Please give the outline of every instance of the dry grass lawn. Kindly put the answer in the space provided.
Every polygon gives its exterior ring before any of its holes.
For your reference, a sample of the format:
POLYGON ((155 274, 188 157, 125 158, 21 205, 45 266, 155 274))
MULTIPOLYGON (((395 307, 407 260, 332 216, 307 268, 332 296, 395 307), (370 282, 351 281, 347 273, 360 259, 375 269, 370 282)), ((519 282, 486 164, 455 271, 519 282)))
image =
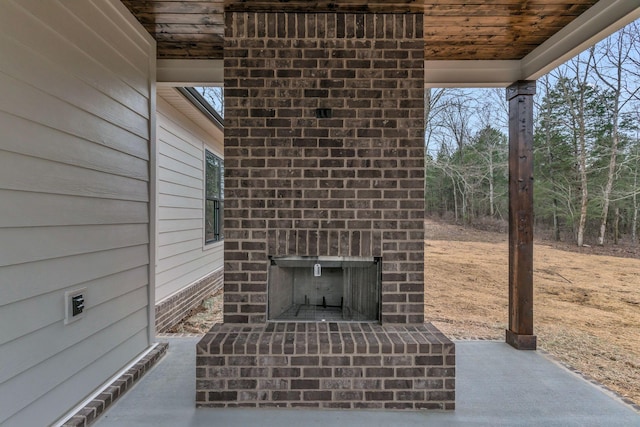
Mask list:
MULTIPOLYGON (((548 244, 536 242, 534 249, 534 324, 539 346, 563 361, 640 405, 640 261, 636 258, 626 258, 579 253, 557 249, 548 244)), ((450 337, 465 338, 503 339, 508 320, 508 248, 507 235, 466 229, 457 226, 427 221, 425 249, 425 317, 450 337)))

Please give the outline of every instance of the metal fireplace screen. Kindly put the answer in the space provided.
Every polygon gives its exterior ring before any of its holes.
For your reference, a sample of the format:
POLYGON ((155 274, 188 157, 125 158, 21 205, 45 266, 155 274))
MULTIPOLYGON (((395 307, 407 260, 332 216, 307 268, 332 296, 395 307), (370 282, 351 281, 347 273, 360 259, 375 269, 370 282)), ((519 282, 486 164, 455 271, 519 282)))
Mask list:
POLYGON ((268 284, 269 320, 326 321, 378 321, 380 317, 381 259, 361 257, 271 257, 268 284))

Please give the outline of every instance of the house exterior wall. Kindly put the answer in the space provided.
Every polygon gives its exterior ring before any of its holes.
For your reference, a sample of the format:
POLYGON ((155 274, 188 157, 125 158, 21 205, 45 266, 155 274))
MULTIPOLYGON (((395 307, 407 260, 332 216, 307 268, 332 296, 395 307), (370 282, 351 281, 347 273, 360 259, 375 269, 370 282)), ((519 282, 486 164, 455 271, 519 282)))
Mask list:
POLYGON ((157 107, 157 145, 158 155, 157 178, 157 240, 156 301, 157 309, 156 323, 158 332, 162 332, 180 320, 205 297, 215 289, 222 286, 223 242, 204 244, 204 202, 205 172, 204 167, 205 149, 220 157, 223 157, 223 131, 211 123, 204 127, 196 123, 180 111, 185 108, 193 108, 176 89, 159 87, 157 107))
POLYGON ((225 294, 224 319, 230 323, 260 323, 266 321, 268 256, 382 256, 382 293, 381 316, 382 323, 423 323, 423 271, 424 161, 423 124, 424 46, 421 14, 251 13, 227 12, 225 46, 225 294), (332 118, 316 118, 316 108, 332 108, 332 118))
POLYGON ((88 396, 150 345, 150 239, 149 183, 150 145, 154 128, 155 43, 119 1, 31 1, 3 0, 0 20, 0 218, 0 416, 2 426, 49 425, 88 396), (85 318, 64 325, 64 292, 86 287, 85 318))

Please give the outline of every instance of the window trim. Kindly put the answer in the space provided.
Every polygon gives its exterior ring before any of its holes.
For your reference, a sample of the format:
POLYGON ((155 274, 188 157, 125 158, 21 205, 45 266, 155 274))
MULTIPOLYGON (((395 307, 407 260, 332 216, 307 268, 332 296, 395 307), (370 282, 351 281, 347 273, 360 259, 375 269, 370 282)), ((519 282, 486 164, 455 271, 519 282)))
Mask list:
POLYGON ((204 229, 203 231, 204 245, 209 246, 224 240, 224 159, 205 147, 204 152, 204 229), (209 197, 207 189, 208 177, 207 159, 209 155, 215 159, 219 160, 221 167, 215 168, 218 175, 218 181, 220 185, 219 191, 220 197, 209 197), (207 205, 210 200, 214 205, 212 214, 213 216, 213 239, 207 239, 207 222, 209 218, 207 205))

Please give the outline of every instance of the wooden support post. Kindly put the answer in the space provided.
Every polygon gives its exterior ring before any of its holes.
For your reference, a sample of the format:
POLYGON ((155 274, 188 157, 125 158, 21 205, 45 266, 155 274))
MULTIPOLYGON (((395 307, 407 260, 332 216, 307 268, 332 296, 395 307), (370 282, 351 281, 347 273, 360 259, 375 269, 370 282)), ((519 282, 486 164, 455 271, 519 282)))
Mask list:
POLYGON ((533 98, 536 88, 536 81, 518 81, 507 88, 507 99, 509 103, 509 327, 506 332, 506 342, 517 349, 528 350, 536 350, 536 337, 533 333, 533 98))

